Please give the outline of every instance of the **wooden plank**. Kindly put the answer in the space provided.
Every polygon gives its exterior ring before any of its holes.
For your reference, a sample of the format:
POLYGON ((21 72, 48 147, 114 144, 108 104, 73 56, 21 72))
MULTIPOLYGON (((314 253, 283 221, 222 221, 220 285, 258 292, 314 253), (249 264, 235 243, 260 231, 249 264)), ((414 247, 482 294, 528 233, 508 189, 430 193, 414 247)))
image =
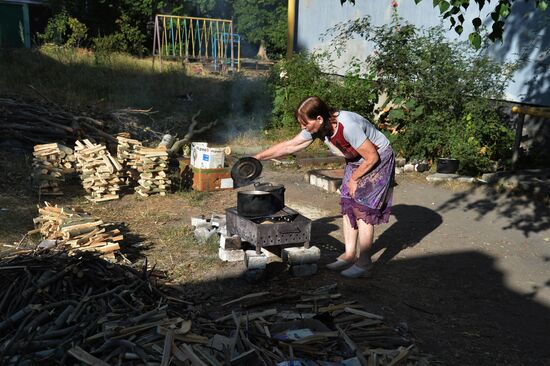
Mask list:
POLYGON ((77 346, 69 350, 68 353, 75 358, 80 361, 83 362, 88 365, 93 366, 110 366, 109 364, 100 359, 93 356, 81 348, 77 346))

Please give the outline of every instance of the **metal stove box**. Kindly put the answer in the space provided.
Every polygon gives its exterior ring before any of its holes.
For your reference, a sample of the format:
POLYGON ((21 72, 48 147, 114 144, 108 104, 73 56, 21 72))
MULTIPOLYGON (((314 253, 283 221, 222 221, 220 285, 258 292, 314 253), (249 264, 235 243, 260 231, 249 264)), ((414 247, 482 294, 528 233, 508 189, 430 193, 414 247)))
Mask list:
POLYGON ((267 216, 264 221, 260 218, 251 219, 238 215, 236 207, 226 208, 226 222, 228 233, 232 235, 239 235, 241 239, 259 247, 298 243, 305 243, 309 242, 311 234, 311 220, 295 211, 287 207, 283 208, 287 213, 292 212, 293 219, 290 221, 278 221, 272 220, 267 216))

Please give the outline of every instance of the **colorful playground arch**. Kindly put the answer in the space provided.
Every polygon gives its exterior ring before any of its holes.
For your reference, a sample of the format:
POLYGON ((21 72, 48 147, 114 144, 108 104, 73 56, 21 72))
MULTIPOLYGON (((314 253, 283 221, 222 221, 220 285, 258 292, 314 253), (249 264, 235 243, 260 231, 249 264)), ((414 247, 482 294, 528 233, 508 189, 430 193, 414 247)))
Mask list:
POLYGON ((155 15, 153 47, 153 63, 158 56, 161 69, 163 59, 181 59, 187 62, 197 61, 212 63, 215 70, 222 70, 226 67, 230 67, 231 71, 240 70, 240 35, 233 33, 233 24, 232 20, 221 19, 166 15, 155 15))

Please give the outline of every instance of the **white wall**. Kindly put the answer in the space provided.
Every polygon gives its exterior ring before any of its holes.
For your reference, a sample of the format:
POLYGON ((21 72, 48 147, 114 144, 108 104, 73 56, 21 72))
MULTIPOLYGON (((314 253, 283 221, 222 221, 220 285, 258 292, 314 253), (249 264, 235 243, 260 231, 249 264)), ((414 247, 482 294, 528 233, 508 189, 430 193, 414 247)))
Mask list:
MULTIPOLYGON (((550 106, 550 34, 545 24, 549 24, 549 11, 544 13, 534 10, 533 2, 516 2, 505 26, 504 42, 494 44, 482 52, 500 62, 513 62, 527 49, 528 61, 514 76, 514 80, 506 90, 506 99, 511 101, 538 104, 550 106)), ((392 15, 391 0, 357 0, 355 5, 348 3, 341 6, 339 0, 298 0, 297 10, 296 39, 297 49, 310 51, 327 48, 329 41, 319 38, 329 29, 342 22, 354 20, 369 14, 373 25, 390 24, 392 15)), ((435 26, 441 24, 438 8, 433 9, 431 0, 424 0, 416 6, 414 0, 400 0, 398 8, 399 16, 419 27, 435 26)), ((364 58, 373 51, 372 45, 361 39, 349 40, 346 54, 337 61, 338 73, 342 75, 348 62, 353 56, 364 58)), ((470 21, 478 16, 483 20, 487 19, 491 2, 481 14, 476 4, 472 4, 468 10, 464 24, 464 31, 460 37, 451 29, 446 34, 447 39, 467 41, 468 34, 474 29, 470 21)), ((449 27, 449 22, 442 22, 445 27, 449 27)))

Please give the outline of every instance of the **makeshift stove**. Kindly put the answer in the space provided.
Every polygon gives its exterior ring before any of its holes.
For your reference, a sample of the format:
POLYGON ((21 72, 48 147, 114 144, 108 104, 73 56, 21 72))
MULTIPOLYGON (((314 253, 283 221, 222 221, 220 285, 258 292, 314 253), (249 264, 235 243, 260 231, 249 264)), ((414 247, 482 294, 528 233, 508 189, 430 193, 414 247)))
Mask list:
POLYGON ((275 213, 263 216, 249 217, 243 216, 238 213, 237 207, 226 208, 226 220, 227 230, 230 235, 236 235, 240 236, 241 240, 248 242, 256 247, 256 251, 259 255, 262 247, 295 244, 303 245, 305 248, 309 248, 309 244, 311 233, 311 220, 289 207, 284 206, 281 210, 275 213))

